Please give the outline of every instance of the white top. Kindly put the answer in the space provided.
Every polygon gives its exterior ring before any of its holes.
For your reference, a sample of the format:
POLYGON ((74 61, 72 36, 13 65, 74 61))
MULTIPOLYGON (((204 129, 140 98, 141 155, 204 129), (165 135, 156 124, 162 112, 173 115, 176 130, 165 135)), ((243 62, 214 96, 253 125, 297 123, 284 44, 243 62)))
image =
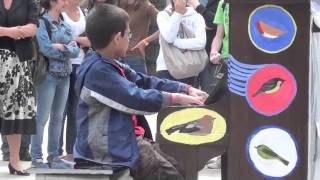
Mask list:
POLYGON ((312 16, 316 25, 319 27, 320 27, 320 1, 318 0, 312 0, 311 3, 311 10, 312 16))
MULTIPOLYGON (((65 22, 69 25, 71 26, 72 31, 75 38, 77 37, 84 32, 85 32, 85 28, 86 22, 85 16, 79 6, 78 8, 80 15, 80 19, 78 21, 74 21, 68 16, 66 12, 63 12, 61 13, 63 17, 65 22)), ((81 49, 80 48, 80 52, 78 57, 76 58, 72 58, 70 59, 72 64, 81 64, 83 60, 84 56, 85 55, 83 50, 81 49)))
MULTIPOLYGON (((205 22, 204 18, 191 7, 187 7, 187 12, 183 15, 179 13, 175 12, 170 16, 167 11, 171 11, 171 4, 166 9, 158 13, 157 18, 157 22, 160 33, 163 39, 177 47, 181 49, 198 50, 204 49, 206 44, 206 39, 205 22), (177 37, 178 31, 179 31, 180 23, 184 25, 189 29, 195 34, 195 38, 183 39, 177 37)), ((167 69, 163 55, 161 44, 160 43, 160 47, 159 54, 157 60, 157 66, 156 70, 159 71, 163 70, 167 70, 167 69)))

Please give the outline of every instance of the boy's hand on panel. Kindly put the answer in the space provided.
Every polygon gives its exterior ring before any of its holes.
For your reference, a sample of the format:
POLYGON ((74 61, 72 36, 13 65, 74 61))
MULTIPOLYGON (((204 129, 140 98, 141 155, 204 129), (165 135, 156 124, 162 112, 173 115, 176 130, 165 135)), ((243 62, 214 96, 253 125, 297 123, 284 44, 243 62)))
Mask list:
POLYGON ((204 103, 206 99, 207 99, 209 95, 205 92, 200 90, 193 87, 190 87, 188 91, 188 94, 191 96, 195 97, 200 98, 200 100, 204 103))
POLYGON ((203 105, 204 103, 201 99, 201 97, 196 97, 184 94, 176 93, 172 93, 172 102, 173 104, 188 105, 203 105))

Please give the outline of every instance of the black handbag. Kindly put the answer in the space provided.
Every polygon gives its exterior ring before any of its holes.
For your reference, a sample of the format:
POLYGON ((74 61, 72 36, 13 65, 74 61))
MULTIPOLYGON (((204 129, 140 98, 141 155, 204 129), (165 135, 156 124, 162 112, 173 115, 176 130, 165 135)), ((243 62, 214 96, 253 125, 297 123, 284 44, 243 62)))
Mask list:
MULTIPOLYGON (((45 78, 48 71, 49 62, 48 58, 43 55, 39 50, 39 47, 37 43, 36 42, 37 50, 37 54, 36 59, 34 63, 33 79, 35 87, 36 86, 38 86, 44 79, 45 78)), ((46 19, 42 17, 40 17, 44 22, 49 38, 50 40, 51 38, 51 27, 50 22, 46 19)))
POLYGON ((221 63, 216 66, 212 66, 212 67, 213 68, 209 69, 210 73, 210 79, 208 87, 209 90, 210 88, 209 96, 206 100, 204 104, 208 105, 209 104, 213 104, 219 100, 228 90, 227 83, 227 69, 228 69, 226 61, 222 60, 221 63))

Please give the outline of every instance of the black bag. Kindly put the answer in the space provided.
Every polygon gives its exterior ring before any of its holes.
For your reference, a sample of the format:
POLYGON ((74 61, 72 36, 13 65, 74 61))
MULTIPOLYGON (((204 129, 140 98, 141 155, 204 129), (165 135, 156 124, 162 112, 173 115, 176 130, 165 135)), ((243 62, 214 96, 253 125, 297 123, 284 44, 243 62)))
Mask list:
MULTIPOLYGON (((37 86, 43 81, 47 73, 48 69, 48 58, 43 55, 39 50, 39 46, 36 41, 35 46, 36 44, 37 55, 34 64, 33 77, 34 85, 37 86)), ((46 28, 47 34, 48 32, 49 39, 51 39, 51 27, 50 22, 46 19, 42 17, 40 17, 44 22, 46 28)))
POLYGON ((206 105, 210 104, 214 104, 216 102, 228 91, 227 84, 227 69, 228 69, 226 61, 222 60, 221 63, 216 66, 211 66, 214 68, 209 69, 210 79, 208 87, 209 90, 210 88, 209 96, 206 100, 205 103, 206 105))

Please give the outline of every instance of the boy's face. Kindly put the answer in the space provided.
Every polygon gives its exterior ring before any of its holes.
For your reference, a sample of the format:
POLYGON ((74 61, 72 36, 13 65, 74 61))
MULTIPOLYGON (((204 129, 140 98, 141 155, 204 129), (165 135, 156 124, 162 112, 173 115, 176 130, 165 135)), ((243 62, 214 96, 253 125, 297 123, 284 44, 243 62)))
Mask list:
POLYGON ((117 54, 115 54, 119 57, 122 57, 126 56, 126 53, 129 45, 129 41, 132 35, 131 31, 130 30, 129 26, 127 26, 127 29, 125 31, 123 36, 120 35, 119 42, 117 48, 117 54))

